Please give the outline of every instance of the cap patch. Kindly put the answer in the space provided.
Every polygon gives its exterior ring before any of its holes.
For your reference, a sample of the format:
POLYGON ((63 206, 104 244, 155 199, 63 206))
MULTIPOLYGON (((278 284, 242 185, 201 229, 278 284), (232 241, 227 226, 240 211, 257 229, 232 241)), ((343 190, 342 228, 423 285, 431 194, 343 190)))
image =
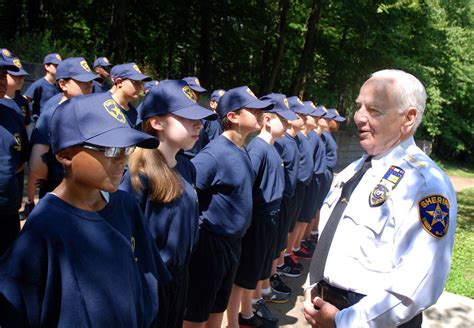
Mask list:
POLYGON ((312 108, 316 109, 316 106, 315 105, 311 100, 310 104, 312 108))
POLYGON ((107 57, 103 57, 103 61, 106 63, 109 63, 109 61, 107 57))
POLYGON ((297 101, 300 105, 304 105, 300 98, 298 96, 296 99, 297 101))
POLYGON ((60 55, 58 54, 55 55, 55 56, 58 60, 62 61, 62 59, 60 55))
POLYGON ((395 166, 391 166, 384 175, 381 180, 374 189, 369 196, 369 205, 372 207, 377 207, 382 205, 389 197, 392 191, 398 184, 404 175, 405 171, 399 167, 395 166))
POLYGON ((7 49, 3 49, 2 52, 3 55, 7 57, 11 57, 12 56, 11 52, 7 49))
POLYGON ((449 227, 449 211, 450 205, 448 200, 446 197, 439 195, 431 195, 424 198, 418 203, 420 221, 423 227, 428 233, 434 237, 439 239, 443 237, 447 232, 449 227))
POLYGON ((325 106, 321 106, 321 107, 327 114, 328 111, 325 106))
POLYGON ((15 140, 16 144, 14 147, 15 150, 17 151, 21 151, 21 138, 19 134, 18 133, 14 133, 13 136, 15 140))
POLYGON ((289 103, 287 98, 285 97, 283 101, 285 106, 289 109, 289 103))
POLYGON ((14 58, 16 59, 13 59, 13 63, 16 67, 21 68, 22 68, 22 66, 21 62, 18 58, 14 58))
POLYGON ((194 93, 188 85, 187 87, 187 85, 182 88, 183 93, 191 100, 191 101, 196 102, 195 96, 194 93))
POLYGON ((256 99, 257 99, 257 98, 254 93, 249 89, 251 88, 247 88, 246 90, 248 94, 249 94, 256 99))
POLYGON ((89 66, 85 60, 82 60, 80 63, 80 64, 84 69, 85 70, 88 72, 92 71, 91 70, 89 66))
POLYGON ((200 86, 200 82, 198 78, 197 79, 196 77, 195 82, 198 86, 200 86))
POLYGON ((134 66, 133 64, 133 69, 139 73, 142 73, 136 64, 134 66))
POLYGON ((107 99, 103 104, 104 107, 107 112, 115 119, 121 123, 124 124, 126 123, 126 119, 123 113, 116 103, 113 99, 107 99))
POLYGON ((335 110, 335 113, 339 116, 340 116, 337 110, 335 110))
POLYGON ((225 91, 223 90, 219 90, 218 92, 219 96, 223 96, 225 93, 225 91))

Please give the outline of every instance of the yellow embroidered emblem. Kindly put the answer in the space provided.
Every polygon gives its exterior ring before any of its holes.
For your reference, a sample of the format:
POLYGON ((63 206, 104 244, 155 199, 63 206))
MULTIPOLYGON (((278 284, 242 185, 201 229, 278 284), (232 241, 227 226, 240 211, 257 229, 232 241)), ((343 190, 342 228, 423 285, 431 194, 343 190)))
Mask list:
POLYGON ((21 138, 19 134, 18 133, 14 133, 13 136, 15 140, 16 144, 14 147, 15 150, 17 151, 21 151, 21 138))
POLYGON ((133 64, 133 69, 139 73, 142 73, 136 64, 134 66, 133 64))
POLYGON ((109 61, 107 57, 103 57, 103 61, 106 63, 109 63, 109 61))
POLYGON ((58 54, 56 54, 55 57, 59 60, 61 61, 62 59, 60 55, 58 54))
POLYGON ((113 99, 109 99, 103 103, 103 105, 106 111, 114 118, 121 123, 124 124, 126 123, 126 119, 125 116, 117 104, 113 99))
POLYGON ((196 102, 195 96, 194 93, 188 85, 187 87, 187 85, 182 88, 183 93, 184 93, 191 101, 196 102))
POLYGON ((299 97, 295 98, 297 99, 297 101, 300 105, 304 105, 300 98, 299 97))
POLYGON ((249 89, 251 88, 247 88, 246 91, 246 92, 252 96, 253 97, 257 99, 257 98, 254 93, 249 89))
POLYGON ((91 70, 89 66, 85 60, 82 60, 80 63, 81 67, 88 72, 92 71, 91 70))
POLYGON ((11 52, 7 49, 3 49, 2 52, 3 55, 7 57, 11 57, 12 56, 11 52))
POLYGON ((223 96, 225 93, 225 91, 223 90, 219 90, 218 92, 219 96, 223 96))
POLYGON ((310 104, 312 108, 316 109, 316 108, 315 104, 311 101, 310 100, 310 104))
POLYGON ((285 106, 289 109, 289 106, 288 99, 285 97, 283 101, 285 106))
POLYGON ((22 66, 21 62, 18 58, 14 58, 13 61, 13 63, 16 67, 21 68, 22 68, 22 66))
POLYGON ((198 86, 200 86, 200 82, 198 78, 197 79, 196 77, 195 82, 198 86))

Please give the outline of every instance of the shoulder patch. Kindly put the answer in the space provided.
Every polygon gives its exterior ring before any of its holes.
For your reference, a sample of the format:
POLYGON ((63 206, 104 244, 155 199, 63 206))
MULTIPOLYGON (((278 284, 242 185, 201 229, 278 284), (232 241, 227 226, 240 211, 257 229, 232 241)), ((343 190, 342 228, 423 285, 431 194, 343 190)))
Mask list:
POLYGON ((439 195, 430 195, 420 200, 418 204, 419 215, 420 221, 423 227, 429 234, 438 239, 442 238, 447 232, 449 227, 449 211, 450 205, 448 200, 446 197, 439 195))

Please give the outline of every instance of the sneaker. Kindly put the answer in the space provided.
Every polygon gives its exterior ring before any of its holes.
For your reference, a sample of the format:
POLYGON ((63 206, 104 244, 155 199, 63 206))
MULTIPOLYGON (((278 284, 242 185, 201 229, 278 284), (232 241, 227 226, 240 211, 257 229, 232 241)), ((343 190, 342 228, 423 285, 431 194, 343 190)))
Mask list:
POLYGON ((240 312, 239 315, 239 326, 242 327, 264 327, 264 323, 260 317, 258 317, 255 313, 251 318, 247 319, 243 318, 240 312))
POLYGON ((301 270, 299 270, 285 263, 283 266, 279 267, 277 265, 277 272, 288 277, 299 277, 301 274, 301 270))
POLYGON ((274 292, 286 295, 288 295, 292 292, 291 288, 284 283, 279 274, 275 274, 270 277, 270 282, 272 289, 274 292))
POLYGON ((255 316, 259 317, 259 318, 269 322, 276 323, 278 322, 278 318, 274 315, 272 313, 266 305, 264 300, 260 299, 253 305, 254 311, 255 316))
POLYGON ((316 235, 311 235, 309 238, 311 242, 315 245, 318 243, 319 235, 320 234, 314 234, 316 235))
POLYGON ((316 247, 316 245, 312 243, 311 239, 309 238, 301 242, 301 246, 311 251, 311 252, 315 252, 314 251, 316 247))
POLYGON ((292 252, 291 255, 287 256, 284 257, 284 263, 298 270, 302 271, 303 269, 303 264, 299 263, 297 256, 292 252))
POLYGON ((266 302, 280 304, 287 303, 289 299, 288 300, 288 295, 287 295, 276 293, 273 290, 271 293, 264 295, 266 294, 262 294, 262 296, 265 301, 266 302))
POLYGON ((297 251, 293 251, 293 254, 299 258, 302 259, 308 260, 312 259, 313 253, 308 249, 304 247, 299 247, 301 248, 297 251))

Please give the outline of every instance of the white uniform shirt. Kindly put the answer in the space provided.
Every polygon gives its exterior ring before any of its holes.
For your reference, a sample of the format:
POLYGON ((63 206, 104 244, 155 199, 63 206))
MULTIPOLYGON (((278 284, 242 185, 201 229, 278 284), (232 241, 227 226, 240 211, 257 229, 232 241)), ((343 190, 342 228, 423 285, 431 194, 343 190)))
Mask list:
MULTIPOLYGON (((367 295, 358 303, 339 312, 336 317, 336 327, 394 327, 410 319, 436 302, 443 291, 450 267, 457 211, 456 196, 449 178, 440 170, 432 160, 417 147, 411 137, 389 151, 372 159, 372 167, 365 174, 353 192, 340 221, 330 248, 323 278, 333 286, 367 295), (369 197, 391 166, 397 166, 406 172, 381 206, 371 207, 369 203, 369 197), (436 223, 435 230, 448 226, 443 236, 435 236, 429 232, 431 223, 436 223)), ((341 183, 349 180, 364 162, 365 157, 351 164, 338 175, 321 209, 321 227, 324 227, 339 198, 341 191, 341 183)))

